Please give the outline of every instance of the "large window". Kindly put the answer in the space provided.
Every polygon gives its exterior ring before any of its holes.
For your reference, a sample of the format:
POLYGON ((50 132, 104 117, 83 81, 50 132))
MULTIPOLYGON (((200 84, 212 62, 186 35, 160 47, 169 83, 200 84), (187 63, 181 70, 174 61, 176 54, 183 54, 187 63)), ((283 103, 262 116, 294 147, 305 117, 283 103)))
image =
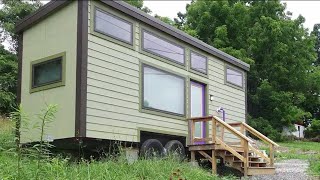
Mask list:
POLYGON ((207 59, 206 57, 199 54, 191 51, 191 69, 195 70, 202 73, 207 74, 207 59))
POLYGON ((133 39, 132 35, 133 29, 133 24, 125 20, 108 13, 100 9, 96 8, 95 11, 95 17, 94 29, 95 31, 111 37, 124 42, 132 45, 133 39))
POLYGON ((35 61, 31 63, 31 92, 47 89, 59 86, 64 85, 64 58, 65 58, 64 54, 60 54, 40 60, 35 61))
POLYGON ((185 50, 184 48, 180 46, 163 39, 151 33, 144 30, 143 30, 142 34, 143 42, 143 50, 144 50, 153 54, 158 55, 165 58, 177 63, 182 64, 186 63, 185 62, 185 57, 184 59, 185 54, 185 50))
POLYGON ((226 82, 230 84, 235 85, 242 88, 243 86, 243 73, 237 70, 233 69, 229 67, 227 67, 226 70, 226 82))
POLYGON ((185 115, 185 79, 176 75, 167 72, 145 65, 143 65, 143 107, 145 109, 167 112, 172 114, 181 116, 185 115))

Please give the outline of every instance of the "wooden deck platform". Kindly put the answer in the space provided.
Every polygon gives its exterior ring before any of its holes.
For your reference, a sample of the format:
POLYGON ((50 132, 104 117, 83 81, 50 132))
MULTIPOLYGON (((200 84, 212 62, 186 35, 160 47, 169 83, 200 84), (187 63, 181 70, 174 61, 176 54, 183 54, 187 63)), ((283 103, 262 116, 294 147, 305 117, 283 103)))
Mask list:
POLYGON ((209 116, 207 117, 193 118, 189 120, 190 137, 190 141, 188 148, 191 154, 191 161, 196 161, 196 155, 203 157, 212 163, 212 172, 216 174, 217 158, 222 158, 225 164, 242 172, 246 176, 250 175, 271 174, 275 174, 274 159, 274 148, 278 146, 277 144, 254 129, 248 125, 244 123, 240 122, 238 123, 228 124, 221 120, 217 117, 213 116, 209 116), (210 137, 200 138, 194 138, 194 132, 195 122, 211 122, 211 130, 210 137), (266 155, 256 147, 253 147, 253 141, 246 136, 246 131, 247 131, 256 136, 269 145, 270 149, 269 155, 266 155), (230 143, 224 142, 224 133, 227 131, 232 134, 240 140, 236 143, 230 143), (240 127, 240 131, 234 128, 236 127, 240 127), (218 134, 217 127, 221 128, 220 129, 218 134))

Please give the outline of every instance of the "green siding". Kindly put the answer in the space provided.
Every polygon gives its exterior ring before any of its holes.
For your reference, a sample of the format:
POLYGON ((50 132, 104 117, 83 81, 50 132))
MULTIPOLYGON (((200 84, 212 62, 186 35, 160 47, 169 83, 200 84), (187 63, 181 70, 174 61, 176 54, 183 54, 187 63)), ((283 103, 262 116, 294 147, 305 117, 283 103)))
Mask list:
MULTIPOLYGON (((139 76, 140 72, 139 65, 142 62, 152 64, 161 69, 168 70, 192 79, 208 84, 209 94, 214 96, 214 101, 208 101, 208 114, 215 114, 216 109, 221 106, 225 108, 227 115, 227 122, 245 121, 245 92, 236 88, 231 87, 225 84, 225 62, 188 45, 175 40, 175 39, 154 29, 151 30, 186 48, 186 68, 181 68, 173 65, 163 60, 161 61, 150 54, 141 51, 140 40, 141 27, 145 28, 147 26, 129 17, 125 18, 135 24, 134 44, 134 48, 129 48, 107 40, 94 35, 89 22, 88 63, 87 122, 87 137, 89 137, 139 142, 139 130, 148 130, 154 132, 170 132, 170 134, 183 135, 187 136, 188 132, 188 123, 186 119, 172 118, 145 113, 140 111, 139 86, 140 81, 139 76), (203 76, 188 70, 190 65, 190 49, 208 57, 208 76, 203 76)), ((119 12, 105 6, 111 14, 119 15, 119 12)), ((187 96, 186 102, 187 114, 189 114, 189 100, 187 96)), ((89 18, 91 17, 90 12, 94 3, 90 2, 91 6, 89 9, 89 18)), ((187 82, 187 94, 189 94, 189 86, 187 82)), ((232 135, 229 140, 232 141, 232 135)))
MULTIPOLYGON (((45 108, 45 104, 58 104, 58 111, 55 119, 52 123, 48 125, 45 136, 54 139, 74 137, 75 131, 75 103, 76 81, 76 57, 77 27, 77 2, 73 2, 64 8, 53 14, 24 32, 23 37, 23 50, 22 73, 22 84, 21 101, 23 110, 31 116, 30 119, 29 124, 35 123, 36 117, 32 115, 40 113, 41 108, 45 108), (63 86, 32 93, 29 92, 30 80, 30 63, 35 60, 58 54, 65 52, 65 64, 66 68, 65 73, 65 85, 63 86)), ((39 132, 32 129, 32 127, 22 127, 22 142, 39 141, 39 132)))

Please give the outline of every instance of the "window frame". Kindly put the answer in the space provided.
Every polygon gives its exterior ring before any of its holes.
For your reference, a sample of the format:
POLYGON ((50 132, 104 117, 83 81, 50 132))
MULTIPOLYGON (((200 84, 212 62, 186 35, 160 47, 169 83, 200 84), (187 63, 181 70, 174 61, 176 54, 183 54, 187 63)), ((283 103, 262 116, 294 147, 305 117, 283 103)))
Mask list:
POLYGON ((140 48, 142 52, 146 52, 143 54, 152 55, 152 57, 156 58, 160 60, 168 63, 175 66, 181 67, 185 69, 187 62, 186 64, 187 57, 186 59, 187 52, 186 47, 174 42, 168 38, 164 36, 160 35, 152 30, 150 30, 144 27, 141 27, 141 32, 140 30, 141 35, 140 36, 140 40, 141 48, 140 48), (144 36, 143 36, 145 32, 162 40, 175 46, 182 48, 184 52, 183 57, 183 59, 184 63, 181 63, 175 60, 164 56, 151 51, 144 48, 144 36))
POLYGON ((59 87, 64 86, 65 86, 65 82, 66 66, 66 52, 62 52, 64 53, 61 53, 50 56, 40 59, 33 61, 30 64, 30 93, 39 92, 37 91, 42 91, 59 87), (61 59, 61 78, 60 80, 47 83, 38 86, 34 86, 34 68, 37 66, 41 65, 54 61, 59 60, 57 59, 61 59))
POLYGON ((190 50, 189 52, 189 56, 190 60, 189 61, 190 67, 190 71, 199 75, 207 77, 208 75, 208 70, 209 62, 208 62, 209 60, 207 56, 203 55, 203 54, 198 52, 194 50, 190 50), (204 57, 206 60, 206 70, 205 74, 203 71, 200 71, 192 67, 192 58, 191 54, 193 53, 196 54, 196 55, 204 57))
POLYGON ((96 2, 94 2, 93 1, 90 15, 91 17, 90 22, 90 26, 91 32, 92 34, 106 40, 110 41, 119 45, 124 46, 131 49, 134 49, 135 40, 134 36, 135 32, 135 23, 127 18, 121 15, 117 14, 108 8, 96 2), (131 25, 131 31, 132 31, 130 40, 132 41, 130 43, 115 36, 108 34, 105 33, 101 31, 96 28, 96 11, 98 10, 101 12, 111 16, 123 22, 127 23, 131 25))
POLYGON ((188 97, 187 88, 187 77, 183 75, 179 74, 176 73, 167 69, 165 69, 153 64, 144 62, 140 62, 140 109, 141 112, 166 117, 184 120, 187 118, 187 95, 188 97), (183 92, 184 94, 184 114, 180 114, 172 112, 154 108, 146 107, 144 107, 144 68, 147 67, 148 67, 152 69, 160 71, 165 73, 179 78, 183 80, 184 86, 183 92))
POLYGON ((232 87, 242 90, 244 90, 245 87, 244 76, 245 75, 244 72, 236 68, 229 65, 225 65, 225 84, 226 84, 232 87), (241 74, 242 76, 242 84, 240 87, 239 85, 232 82, 228 81, 227 76, 227 70, 229 69, 233 71, 235 71, 241 74))
MULTIPOLYGON (((188 109, 188 117, 191 118, 191 82, 194 82, 202 84, 205 86, 205 115, 208 116, 209 116, 209 107, 210 103, 209 96, 210 96, 209 91, 210 90, 209 85, 210 83, 208 81, 204 81, 204 80, 189 76, 188 79, 188 86, 189 84, 188 91, 189 89, 188 96, 189 94, 188 101, 189 106, 188 109)), ((209 135, 209 125, 210 124, 206 123, 206 137, 210 136, 209 135)))

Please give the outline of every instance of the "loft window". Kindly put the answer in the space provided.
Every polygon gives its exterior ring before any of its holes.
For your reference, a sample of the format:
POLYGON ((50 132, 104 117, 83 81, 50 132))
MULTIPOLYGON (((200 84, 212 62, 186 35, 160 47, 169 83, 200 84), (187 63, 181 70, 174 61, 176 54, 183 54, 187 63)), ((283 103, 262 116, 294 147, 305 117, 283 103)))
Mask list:
POLYGON ((185 114, 185 78, 148 66, 143 64, 143 100, 142 105, 143 109, 153 110, 167 113, 175 115, 184 116, 185 114))
POLYGON ((33 92, 52 88, 64 85, 65 54, 63 53, 64 54, 60 54, 46 58, 32 62, 31 65, 31 86, 30 91, 33 92))
POLYGON ((191 51, 191 69, 195 70, 202 73, 207 74, 207 59, 206 57, 199 54, 191 51))
POLYGON ((100 9, 96 8, 95 11, 94 31, 95 31, 121 41, 127 43, 131 45, 133 44, 133 24, 121 18, 115 16, 100 9))
POLYGON ((243 73, 239 71, 229 67, 227 67, 226 70, 226 82, 230 84, 235 85, 239 87, 243 88, 243 73))
POLYGON ((176 63, 184 65, 185 63, 185 49, 182 47, 166 40, 144 30, 143 30, 142 34, 143 42, 143 50, 144 50, 155 55, 157 55, 167 59, 176 63))

